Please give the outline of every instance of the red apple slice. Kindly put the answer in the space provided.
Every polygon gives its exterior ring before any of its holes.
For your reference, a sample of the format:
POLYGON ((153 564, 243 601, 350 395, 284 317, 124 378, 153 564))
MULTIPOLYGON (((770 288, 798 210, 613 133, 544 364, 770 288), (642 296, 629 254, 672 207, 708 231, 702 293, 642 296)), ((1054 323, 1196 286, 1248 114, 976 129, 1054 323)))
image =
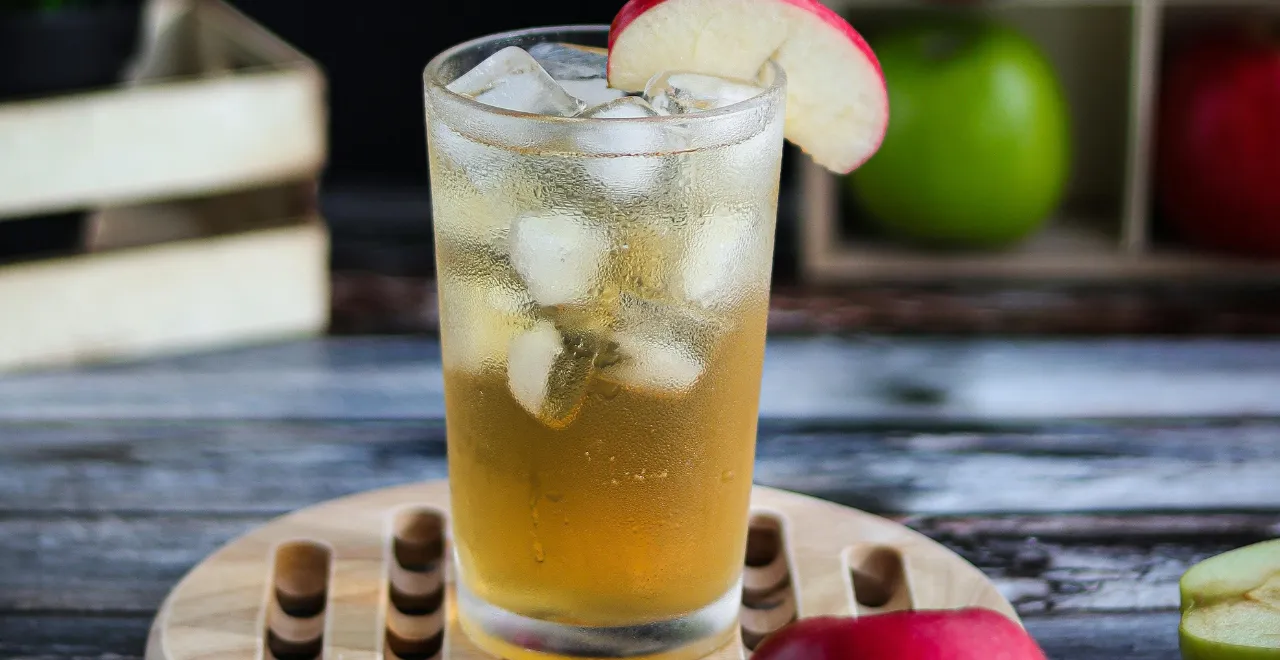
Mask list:
POLYGON ((610 28, 608 70, 609 86, 629 91, 641 91, 650 77, 662 71, 679 70, 738 79, 755 80, 764 64, 771 59, 785 71, 788 81, 785 135, 821 165, 839 174, 853 171, 877 151, 885 134, 889 117, 888 97, 879 62, 868 44, 846 20, 816 0, 629 0, 617 14, 610 28))

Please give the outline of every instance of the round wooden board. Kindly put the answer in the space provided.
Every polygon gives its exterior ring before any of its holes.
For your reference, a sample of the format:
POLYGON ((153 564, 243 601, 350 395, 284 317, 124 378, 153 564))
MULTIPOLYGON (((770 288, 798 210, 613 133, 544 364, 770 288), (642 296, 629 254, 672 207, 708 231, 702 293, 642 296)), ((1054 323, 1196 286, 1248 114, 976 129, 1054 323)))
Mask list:
MULTIPOLYGON (((146 654, 147 660, 268 660, 288 657, 352 660, 442 658, 450 660, 484 660, 457 627, 452 605, 453 591, 447 539, 448 483, 438 480, 362 493, 315 505, 276 519, 225 545, 188 573, 169 594, 153 622, 146 654)), ((1018 622, 1014 609, 976 567, 922 534, 882 518, 811 497, 757 486, 752 497, 752 531, 743 578, 742 636, 711 657, 715 660, 744 659, 762 636, 797 618, 824 614, 857 615, 903 609, 937 609, 975 606, 994 609, 1018 622)))

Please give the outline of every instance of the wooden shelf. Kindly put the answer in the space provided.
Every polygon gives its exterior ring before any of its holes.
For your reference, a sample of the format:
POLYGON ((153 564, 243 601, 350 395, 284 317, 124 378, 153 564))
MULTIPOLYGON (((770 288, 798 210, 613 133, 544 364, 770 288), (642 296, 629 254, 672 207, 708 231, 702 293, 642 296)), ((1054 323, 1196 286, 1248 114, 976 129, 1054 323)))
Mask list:
MULTIPOLYGON (((1169 40, 1216 18, 1250 16, 1257 12, 1280 17, 1280 5, 1270 0, 991 0, 961 10, 982 13, 1013 25, 1041 46, 1058 73, 1071 108, 1073 167, 1061 208, 1043 231, 1010 250, 945 254, 875 239, 841 227, 859 215, 842 193, 841 180, 803 157, 794 159, 801 188, 800 277, 816 284, 888 282, 944 282, 952 280, 1095 281, 1170 280, 1280 282, 1280 261, 1252 260, 1199 252, 1179 245, 1164 245, 1153 238, 1151 166, 1160 66, 1169 40)), ((941 8, 938 4, 915 0, 832 0, 827 3, 873 39, 877 30, 941 8)))

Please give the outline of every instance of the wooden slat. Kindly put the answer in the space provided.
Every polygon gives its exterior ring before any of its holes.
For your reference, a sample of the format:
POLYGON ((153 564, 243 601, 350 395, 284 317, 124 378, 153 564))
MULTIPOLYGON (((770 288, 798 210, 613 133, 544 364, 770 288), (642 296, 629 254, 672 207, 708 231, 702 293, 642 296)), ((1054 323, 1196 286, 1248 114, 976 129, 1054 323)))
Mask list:
POLYGON ((1073 616, 1053 616, 1026 620, 1027 628, 1038 641, 1048 656, 1056 660, 1171 660, 1179 657, 1178 650, 1177 627, 1180 616, 1175 612, 1073 616))
MULTIPOLYGON (((1106 340, 895 339, 869 336, 852 338, 776 337, 768 341, 760 409, 763 418, 822 419, 865 421, 953 422, 1085 418, 1280 416, 1280 340, 1153 339, 1106 340)), ((240 349, 123 366, 73 370, 55 370, 0 376, 0 420, 137 419, 417 419, 442 416, 443 402, 438 342, 429 338, 333 338, 240 349)))
POLYGON ((1153 172, 1151 157, 1154 142, 1158 83, 1158 64, 1161 50, 1162 2, 1136 2, 1132 15, 1132 33, 1130 41, 1130 82, 1126 147, 1126 179, 1122 235, 1122 247, 1128 254, 1141 254, 1149 249, 1150 237, 1150 196, 1153 172))
POLYGON ((0 267, 0 305, 6 315, 0 326, 0 369, 11 370, 142 358, 257 342, 313 336, 323 332, 327 318, 328 284, 324 266, 329 240, 321 219, 312 215, 286 225, 209 238, 154 245, 124 251, 26 263, 0 267))
POLYGON ((150 619, 147 615, 98 616, 49 614, 31 615, 0 614, 0 658, 30 660, 142 660, 150 619))
MULTIPOLYGON (((327 152, 324 78, 312 62, 221 2, 203 2, 191 16, 198 34, 180 31, 158 35, 147 56, 162 60, 187 46, 174 40, 200 38, 215 41, 218 47, 240 53, 251 67, 229 74, 210 71, 185 72, 191 75, 144 80, 142 84, 0 105, 0 210, 0 221, 9 216, 196 195, 313 176, 323 165, 327 152)), ((144 73, 165 70, 166 61, 144 61, 144 73)))
MULTIPOLYGON (((949 431, 903 427, 825 428, 766 422, 760 428, 755 482, 820 496, 870 511, 924 514, 1085 511, 1268 511, 1280 507, 1280 442, 1280 421, 1170 425, 1068 424, 1010 430, 973 427, 949 431)), ((334 422, 182 423, 160 422, 0 425, 0 512, 211 511, 277 513, 355 492, 447 475, 444 429, 442 422, 334 422)))
POLYGON ((187 571, 223 544, 268 520, 262 516, 239 516, 221 519, 173 516, 147 517, 32 517, 0 519, 0 556, 5 557, 4 570, 0 572, 0 621, 9 613, 54 611, 71 613, 155 615, 164 597, 187 571))

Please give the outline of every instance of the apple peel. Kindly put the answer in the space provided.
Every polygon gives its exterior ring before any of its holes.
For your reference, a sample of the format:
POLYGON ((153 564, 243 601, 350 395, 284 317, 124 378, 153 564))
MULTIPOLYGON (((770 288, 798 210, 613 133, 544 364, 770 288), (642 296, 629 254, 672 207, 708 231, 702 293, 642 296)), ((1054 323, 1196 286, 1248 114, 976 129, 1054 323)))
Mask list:
POLYGON ((608 79, 611 87, 633 92, 642 90, 653 74, 676 70, 743 80, 756 80, 770 59, 787 73, 786 138, 827 169, 843 175, 855 170, 878 150, 888 126, 889 102, 883 74, 875 54, 859 33, 841 16, 816 0, 630 0, 615 16, 609 34, 608 79))
POLYGON ((1046 660, 1046 656, 1032 637, 1018 623, 991 609, 971 607, 958 609, 930 610, 904 610, 852 618, 831 616, 803 618, 780 629, 765 639, 752 656, 753 660, 892 660, 936 658, 950 660, 1046 660))

